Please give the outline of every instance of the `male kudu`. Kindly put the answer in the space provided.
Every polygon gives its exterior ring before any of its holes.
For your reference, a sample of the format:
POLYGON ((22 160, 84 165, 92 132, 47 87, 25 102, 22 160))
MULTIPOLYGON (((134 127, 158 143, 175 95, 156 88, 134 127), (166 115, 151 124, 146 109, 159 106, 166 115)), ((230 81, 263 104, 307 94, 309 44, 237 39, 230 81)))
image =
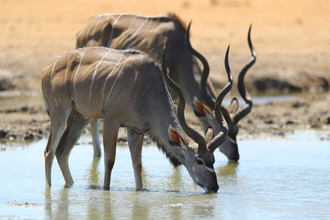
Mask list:
MULTIPOLYGON (((183 164, 187 169, 193 180, 207 192, 216 192, 218 188, 217 178, 213 167, 214 161, 213 151, 226 139, 227 130, 223 125, 221 131, 214 136, 213 129, 208 129, 205 138, 187 125, 184 118, 185 101, 181 90, 167 75, 164 54, 163 59, 162 73, 153 59, 143 52, 134 50, 117 50, 101 47, 92 47, 67 51, 59 56, 44 69, 41 74, 42 92, 46 110, 50 118, 50 135, 45 151, 45 162, 46 184, 51 186, 51 168, 55 154, 67 185, 73 184, 68 162, 69 155, 73 147, 91 118, 100 118, 104 119, 103 128, 103 139, 105 158, 104 188, 109 190, 110 186, 111 173, 115 160, 117 135, 119 127, 126 127, 128 131, 128 143, 131 154, 137 190, 142 189, 141 170, 141 154, 143 137, 146 132, 157 141, 159 146, 174 164, 183 164), (177 114, 174 105, 162 78, 178 93, 180 99, 177 114)), ((221 104, 224 97, 230 90, 232 86, 232 78, 228 62, 228 49, 225 60, 228 79, 227 85, 219 94, 216 104, 216 113, 218 121, 222 126, 221 104)))

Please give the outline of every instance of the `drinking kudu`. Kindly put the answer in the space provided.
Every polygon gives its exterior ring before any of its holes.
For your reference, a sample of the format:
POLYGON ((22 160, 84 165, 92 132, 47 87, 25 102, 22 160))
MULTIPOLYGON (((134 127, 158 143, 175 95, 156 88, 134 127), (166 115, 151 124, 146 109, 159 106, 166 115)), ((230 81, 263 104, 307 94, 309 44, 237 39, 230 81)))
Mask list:
POLYGON ((223 128, 215 136, 212 128, 208 129, 204 137, 187 125, 184 118, 185 101, 182 90, 168 77, 164 53, 161 71, 155 61, 145 53, 137 50, 117 50, 101 47, 87 47, 81 49, 69 50, 59 56, 44 69, 41 74, 42 92, 46 110, 50 118, 50 136, 44 153, 45 161, 46 185, 51 186, 51 169, 55 154, 67 186, 73 184, 68 162, 70 152, 80 136, 82 131, 91 119, 103 118, 103 138, 105 163, 104 188, 109 190, 112 169, 115 161, 117 136, 119 127, 126 127, 128 131, 128 143, 131 155, 137 190, 142 189, 141 170, 141 152, 144 133, 151 136, 174 164, 183 164, 186 168, 194 181, 207 192, 216 192, 218 188, 217 178, 213 167, 214 161, 213 151, 224 142, 228 131, 222 124, 221 104, 224 97, 230 90, 232 86, 232 77, 228 62, 228 48, 225 60, 228 82, 217 98, 215 106, 215 114, 219 124, 223 128), (163 79, 179 94, 179 105, 177 112, 163 79))

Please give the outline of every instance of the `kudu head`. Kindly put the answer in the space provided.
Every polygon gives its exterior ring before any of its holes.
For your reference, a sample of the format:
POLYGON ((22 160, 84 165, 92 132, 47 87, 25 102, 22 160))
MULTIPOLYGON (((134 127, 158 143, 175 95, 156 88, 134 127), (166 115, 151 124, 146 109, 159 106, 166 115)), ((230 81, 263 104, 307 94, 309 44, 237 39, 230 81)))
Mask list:
POLYGON ((229 46, 226 53, 225 63, 228 79, 228 83, 221 91, 215 102, 215 115, 218 125, 221 129, 215 134, 213 129, 209 127, 206 132, 205 137, 203 137, 196 131, 187 125, 184 115, 185 101, 183 93, 181 89, 173 80, 169 78, 165 62, 165 56, 163 56, 163 64, 162 68, 165 81, 179 96, 179 102, 177 112, 178 121, 184 131, 192 140, 190 143, 182 138, 171 126, 169 129, 169 141, 172 146, 175 146, 176 155, 180 155, 181 160, 187 169, 193 180, 207 192, 217 192, 218 188, 217 177, 213 166, 215 161, 214 156, 214 151, 225 141, 227 134, 227 128, 223 127, 222 121, 221 104, 226 94, 231 90, 233 81, 228 61, 229 46))
MULTIPOLYGON (((245 87, 244 82, 244 78, 246 73, 249 69, 256 61, 257 55, 252 43, 250 35, 252 26, 250 26, 248 33, 248 42, 252 57, 246 65, 241 71, 238 77, 238 84, 237 84, 239 92, 246 104, 240 111, 239 106, 237 98, 233 98, 230 105, 227 110, 225 107, 221 106, 221 110, 224 117, 228 126, 228 135, 226 139, 219 148, 221 152, 225 154, 229 160, 237 162, 239 159, 239 154, 237 142, 238 128, 238 122, 248 114, 251 110, 253 104, 250 96, 245 87)), ((189 42, 189 35, 190 23, 186 35, 186 40, 188 43, 188 48, 191 52, 193 54, 200 59, 204 66, 203 73, 201 79, 201 83, 200 88, 203 95, 203 103, 195 98, 193 105, 194 111, 195 113, 203 123, 203 124, 207 126, 209 125, 214 126, 216 132, 217 130, 216 121, 215 117, 214 108, 209 106, 215 106, 215 101, 211 99, 206 88, 207 88, 207 80, 209 73, 209 67, 206 59, 192 48, 189 42)))

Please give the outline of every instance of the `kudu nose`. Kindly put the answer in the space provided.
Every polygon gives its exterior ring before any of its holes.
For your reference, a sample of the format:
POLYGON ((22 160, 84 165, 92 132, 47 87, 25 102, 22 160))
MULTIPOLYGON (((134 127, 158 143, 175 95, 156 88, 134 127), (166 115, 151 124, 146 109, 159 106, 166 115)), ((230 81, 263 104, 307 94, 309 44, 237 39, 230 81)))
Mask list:
POLYGON ((217 193, 217 192, 219 188, 218 183, 217 185, 213 187, 212 192, 217 193))
POLYGON ((218 184, 216 183, 215 185, 207 187, 204 187, 204 189, 206 193, 217 193, 217 192, 219 188, 218 184))
POLYGON ((229 162, 233 162, 234 163, 238 162, 238 161, 240 157, 239 154, 236 155, 227 159, 229 159, 229 162))

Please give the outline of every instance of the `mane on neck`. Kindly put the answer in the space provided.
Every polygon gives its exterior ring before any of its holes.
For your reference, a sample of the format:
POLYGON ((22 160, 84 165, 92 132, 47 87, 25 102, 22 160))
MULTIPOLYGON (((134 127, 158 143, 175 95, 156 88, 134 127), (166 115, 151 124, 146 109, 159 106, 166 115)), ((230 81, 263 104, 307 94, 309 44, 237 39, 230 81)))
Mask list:
POLYGON ((174 154, 173 156, 173 153, 167 150, 159 140, 155 134, 149 130, 148 133, 147 133, 151 140, 156 143, 157 147, 164 153, 174 167, 177 167, 182 164, 174 154))
POLYGON ((187 29, 187 25, 185 23, 177 14, 170 12, 169 11, 168 16, 174 20, 181 28, 184 33, 185 33, 187 29))

